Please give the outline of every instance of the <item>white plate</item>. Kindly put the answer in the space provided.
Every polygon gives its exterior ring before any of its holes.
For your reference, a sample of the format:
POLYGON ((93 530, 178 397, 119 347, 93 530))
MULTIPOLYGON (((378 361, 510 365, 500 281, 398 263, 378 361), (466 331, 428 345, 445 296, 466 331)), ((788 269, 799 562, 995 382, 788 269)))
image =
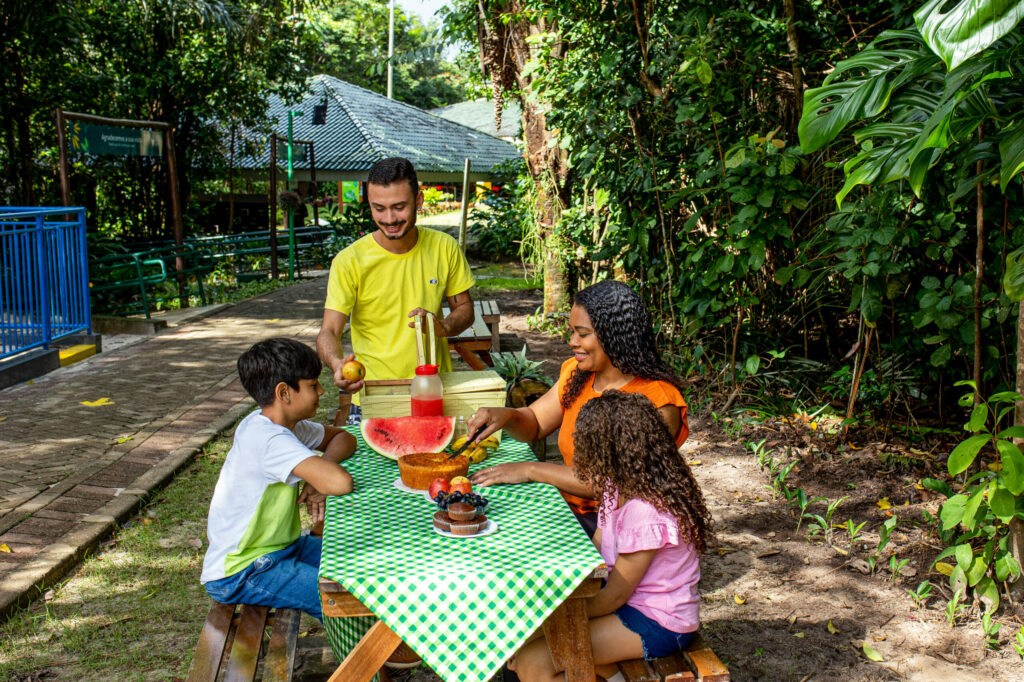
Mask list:
POLYGON ((484 528, 476 533, 469 535, 457 535, 447 531, 443 531, 432 525, 431 528, 440 535, 447 537, 460 539, 481 537, 492 534, 498 530, 498 524, 489 518, 484 528))
POLYGON ((434 501, 429 496, 429 490, 414 489, 404 484, 400 477, 395 479, 393 486, 401 491, 413 494, 421 495, 432 502, 434 501))

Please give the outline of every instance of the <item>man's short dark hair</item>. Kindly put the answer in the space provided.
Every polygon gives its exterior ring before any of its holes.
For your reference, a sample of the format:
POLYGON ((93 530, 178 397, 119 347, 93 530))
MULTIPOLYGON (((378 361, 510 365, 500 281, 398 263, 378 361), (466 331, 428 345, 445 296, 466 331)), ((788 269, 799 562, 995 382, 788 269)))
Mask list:
POLYGON ((408 182, 415 197, 419 190, 419 186, 415 168, 409 160, 401 157, 391 157, 379 161, 372 166, 369 172, 368 181, 371 184, 386 186, 403 180, 408 182))
POLYGON ((299 380, 318 379, 322 369, 322 364, 315 351, 305 344, 290 338, 276 337, 255 343, 238 358, 237 369, 242 385, 261 408, 273 404, 275 397, 275 388, 281 381, 295 390, 299 390, 299 380))

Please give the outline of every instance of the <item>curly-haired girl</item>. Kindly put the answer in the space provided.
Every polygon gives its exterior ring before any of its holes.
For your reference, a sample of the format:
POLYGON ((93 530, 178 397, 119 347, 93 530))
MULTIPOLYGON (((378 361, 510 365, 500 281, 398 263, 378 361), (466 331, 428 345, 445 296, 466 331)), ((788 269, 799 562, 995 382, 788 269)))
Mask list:
POLYGON ((573 470, 574 447, 572 436, 578 413, 588 400, 612 389, 645 395, 658 409, 677 445, 682 445, 688 434, 686 404, 682 396, 683 382, 663 361, 656 347, 651 318, 640 296, 627 285, 616 281, 603 281, 582 290, 576 295, 569 319, 572 334, 569 341, 574 356, 563 363, 558 383, 537 401, 525 408, 480 408, 467 424, 470 434, 482 427, 478 440, 501 428, 516 439, 527 441, 542 439, 560 427, 558 444, 566 466, 553 463, 528 462, 504 464, 484 469, 474 474, 473 483, 478 486, 536 481, 552 484, 560 490, 590 535, 596 528, 598 503, 589 484, 578 480, 573 470))
MULTIPOLYGON (((687 647, 699 627, 699 557, 712 537, 711 520, 699 488, 654 405, 641 395, 610 391, 583 406, 575 423, 576 475, 600 493, 599 525, 593 540, 611 570, 605 587, 587 603, 596 674, 615 679, 617 662, 642 657, 650 659, 673 654, 687 647)), ((524 682, 545 682, 564 679, 556 670, 543 637, 524 645, 511 664, 524 682)))

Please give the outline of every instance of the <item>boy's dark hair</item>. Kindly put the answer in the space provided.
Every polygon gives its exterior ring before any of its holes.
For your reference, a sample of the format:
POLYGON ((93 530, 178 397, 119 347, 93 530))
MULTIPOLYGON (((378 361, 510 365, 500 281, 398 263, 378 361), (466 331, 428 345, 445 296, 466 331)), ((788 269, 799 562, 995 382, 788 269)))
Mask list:
POLYGON ((387 185, 406 180, 411 187, 414 198, 419 191, 419 185, 415 168, 409 160, 402 157, 391 157, 379 161, 373 165, 369 171, 368 183, 378 185, 387 185))
POLYGON ((273 404, 275 397, 275 387, 282 381, 295 390, 299 390, 299 380, 318 379, 322 369, 322 364, 315 351, 305 344, 290 338, 276 337, 261 341, 253 345, 238 358, 237 369, 242 385, 261 408, 273 404))

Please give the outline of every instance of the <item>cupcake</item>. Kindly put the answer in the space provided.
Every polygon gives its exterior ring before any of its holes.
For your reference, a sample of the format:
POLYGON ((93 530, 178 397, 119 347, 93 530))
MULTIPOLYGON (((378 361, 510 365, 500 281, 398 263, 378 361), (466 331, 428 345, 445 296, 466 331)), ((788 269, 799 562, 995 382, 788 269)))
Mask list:
POLYGON ((449 505, 447 511, 449 517, 454 521, 472 521, 477 515, 477 511, 475 506, 466 502, 456 502, 449 505))

